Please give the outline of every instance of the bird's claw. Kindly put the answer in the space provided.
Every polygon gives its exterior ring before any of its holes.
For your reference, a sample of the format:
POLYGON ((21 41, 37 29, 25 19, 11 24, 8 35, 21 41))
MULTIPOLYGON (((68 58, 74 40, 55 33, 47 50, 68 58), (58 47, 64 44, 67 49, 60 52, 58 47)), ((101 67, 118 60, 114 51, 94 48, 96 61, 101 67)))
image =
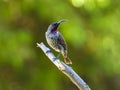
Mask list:
POLYGON ((52 61, 55 61, 59 58, 56 57, 52 59, 54 60, 52 61))
POLYGON ((47 50, 46 53, 51 53, 51 50, 47 50))

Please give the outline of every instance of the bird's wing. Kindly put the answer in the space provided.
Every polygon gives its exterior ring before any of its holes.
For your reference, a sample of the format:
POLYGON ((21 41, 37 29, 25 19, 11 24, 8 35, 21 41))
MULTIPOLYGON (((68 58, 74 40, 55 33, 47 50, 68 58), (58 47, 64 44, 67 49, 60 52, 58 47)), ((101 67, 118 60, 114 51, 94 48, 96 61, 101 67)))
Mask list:
POLYGON ((67 48, 66 43, 62 35, 60 33, 57 41, 59 41, 56 43, 59 43, 62 47, 63 45, 64 50, 68 49, 67 48))

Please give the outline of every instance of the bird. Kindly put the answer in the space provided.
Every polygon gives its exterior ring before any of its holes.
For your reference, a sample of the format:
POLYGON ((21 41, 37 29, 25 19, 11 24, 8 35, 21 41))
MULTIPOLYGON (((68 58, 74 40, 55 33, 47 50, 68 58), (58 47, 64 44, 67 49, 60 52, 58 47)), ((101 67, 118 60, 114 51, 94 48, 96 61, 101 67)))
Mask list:
POLYGON ((62 55, 66 64, 72 64, 72 62, 68 56, 67 51, 67 45, 64 38, 60 32, 58 31, 58 27, 61 23, 67 21, 65 20, 61 20, 57 22, 54 22, 48 26, 48 28, 46 32, 45 31, 46 40, 48 44, 51 48, 54 48, 52 49, 60 53, 58 55, 57 58, 57 60, 62 53, 62 55))

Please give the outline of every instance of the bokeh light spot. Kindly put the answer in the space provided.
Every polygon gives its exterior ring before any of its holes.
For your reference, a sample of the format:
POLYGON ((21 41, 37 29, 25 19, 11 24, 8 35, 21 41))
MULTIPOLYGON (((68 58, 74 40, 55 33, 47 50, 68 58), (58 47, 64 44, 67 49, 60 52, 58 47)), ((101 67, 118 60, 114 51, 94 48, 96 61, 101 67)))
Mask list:
POLYGON ((73 6, 77 7, 81 7, 83 4, 84 6, 85 0, 71 0, 71 1, 73 5, 73 6))

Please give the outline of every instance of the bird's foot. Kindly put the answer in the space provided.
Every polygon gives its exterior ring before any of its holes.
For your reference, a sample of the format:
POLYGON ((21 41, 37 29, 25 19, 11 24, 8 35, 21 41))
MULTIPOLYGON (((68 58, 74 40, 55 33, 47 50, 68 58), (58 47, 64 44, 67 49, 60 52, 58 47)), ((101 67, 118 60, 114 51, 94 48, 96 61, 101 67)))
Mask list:
POLYGON ((51 53, 51 50, 47 50, 46 53, 51 53))
POLYGON ((57 57, 53 58, 53 62, 54 61, 58 60, 61 54, 60 52, 57 57))
POLYGON ((52 61, 55 61, 59 58, 56 57, 52 59, 54 60, 52 61))

